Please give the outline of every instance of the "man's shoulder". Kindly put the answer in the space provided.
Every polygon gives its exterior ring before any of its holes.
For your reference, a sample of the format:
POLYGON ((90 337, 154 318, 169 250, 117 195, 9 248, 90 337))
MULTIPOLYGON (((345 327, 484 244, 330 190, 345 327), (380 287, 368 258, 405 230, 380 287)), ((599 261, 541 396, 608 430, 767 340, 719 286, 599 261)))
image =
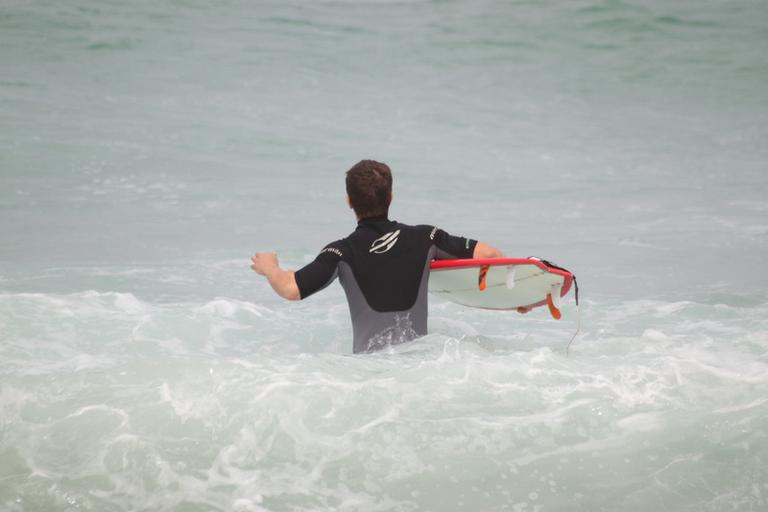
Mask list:
POLYGON ((437 233, 439 228, 430 224, 408 224, 397 222, 396 221, 397 229, 402 232, 407 232, 411 234, 410 239, 413 240, 422 240, 428 243, 433 242, 437 233))
POLYGON ((335 256, 340 258, 344 257, 347 251, 348 245, 347 239, 343 238, 326 244, 320 252, 320 256, 325 254, 335 256))
POLYGON ((420 224, 418 225, 409 226, 409 227, 420 234, 426 236, 429 240, 434 241, 436 234, 439 230, 439 228, 431 224, 420 224))
POLYGON ((429 233, 432 231, 438 229, 434 225, 424 224, 408 224, 397 222, 398 228, 402 229, 415 231, 425 233, 429 233))

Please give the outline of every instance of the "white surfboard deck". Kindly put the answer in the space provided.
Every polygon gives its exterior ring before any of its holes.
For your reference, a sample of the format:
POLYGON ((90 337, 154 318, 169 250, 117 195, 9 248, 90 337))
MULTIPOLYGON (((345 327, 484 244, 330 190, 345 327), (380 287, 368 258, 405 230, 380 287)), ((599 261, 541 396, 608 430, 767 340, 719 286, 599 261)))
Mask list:
MULTIPOLYGON (((449 301, 471 307, 499 310, 509 310, 525 307, 533 308, 546 305, 549 294, 554 307, 559 308, 560 298, 568 293, 573 281, 573 275, 567 270, 552 267, 539 259, 531 258, 496 258, 492 259, 434 260, 430 266, 429 291, 449 301), (480 283, 480 270, 486 270, 484 287, 480 283)), ((553 311, 554 317, 559 319, 559 310, 556 315, 553 311)))

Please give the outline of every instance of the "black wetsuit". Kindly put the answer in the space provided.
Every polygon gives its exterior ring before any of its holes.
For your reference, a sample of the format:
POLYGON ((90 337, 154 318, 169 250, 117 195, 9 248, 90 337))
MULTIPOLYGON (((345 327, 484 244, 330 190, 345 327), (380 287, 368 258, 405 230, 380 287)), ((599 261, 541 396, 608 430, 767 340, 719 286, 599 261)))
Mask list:
POLYGON ((373 351, 387 345, 403 342, 427 334, 427 289, 430 262, 435 259, 471 258, 477 241, 453 236, 435 227, 426 225, 412 226, 389 220, 385 217, 361 219, 356 230, 346 238, 327 245, 313 261, 294 274, 302 299, 326 287, 338 276, 347 296, 353 327, 353 351, 357 353, 373 351))

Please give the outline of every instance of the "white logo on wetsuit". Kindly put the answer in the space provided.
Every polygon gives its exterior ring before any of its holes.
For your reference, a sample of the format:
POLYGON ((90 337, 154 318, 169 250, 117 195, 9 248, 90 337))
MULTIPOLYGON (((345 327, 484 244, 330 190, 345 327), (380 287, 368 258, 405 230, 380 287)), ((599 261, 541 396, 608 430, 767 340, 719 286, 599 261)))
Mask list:
POLYGON ((343 253, 338 249, 330 247, 325 247, 320 253, 320 254, 325 253, 332 253, 340 257, 343 257, 343 253))
POLYGON ((400 233, 400 230, 388 233, 377 239, 372 243, 368 252, 378 254, 384 253, 388 251, 395 245, 398 240, 398 237, 400 233))

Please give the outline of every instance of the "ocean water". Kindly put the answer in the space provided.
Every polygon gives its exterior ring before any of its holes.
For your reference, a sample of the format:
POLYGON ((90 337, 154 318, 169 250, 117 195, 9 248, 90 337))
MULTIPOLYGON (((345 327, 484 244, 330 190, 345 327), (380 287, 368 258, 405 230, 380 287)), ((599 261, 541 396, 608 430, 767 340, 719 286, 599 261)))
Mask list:
POLYGON ((768 5, 761 1, 279 1, 4 1, 0 6, 0 511, 21 511, 763 511, 768 508, 768 144, 768 5), (541 255, 574 271, 582 288, 580 312, 569 296, 559 322, 540 309, 525 316, 474 310, 432 299, 429 336, 376 354, 354 357, 347 306, 338 284, 300 303, 283 302, 248 266, 252 252, 276 249, 285 268, 297 268, 356 224, 344 201, 343 172, 363 157, 389 162, 395 177, 392 219, 431 224, 496 245, 511 256, 541 255), (580 321, 581 328, 566 358, 565 347, 580 321))

